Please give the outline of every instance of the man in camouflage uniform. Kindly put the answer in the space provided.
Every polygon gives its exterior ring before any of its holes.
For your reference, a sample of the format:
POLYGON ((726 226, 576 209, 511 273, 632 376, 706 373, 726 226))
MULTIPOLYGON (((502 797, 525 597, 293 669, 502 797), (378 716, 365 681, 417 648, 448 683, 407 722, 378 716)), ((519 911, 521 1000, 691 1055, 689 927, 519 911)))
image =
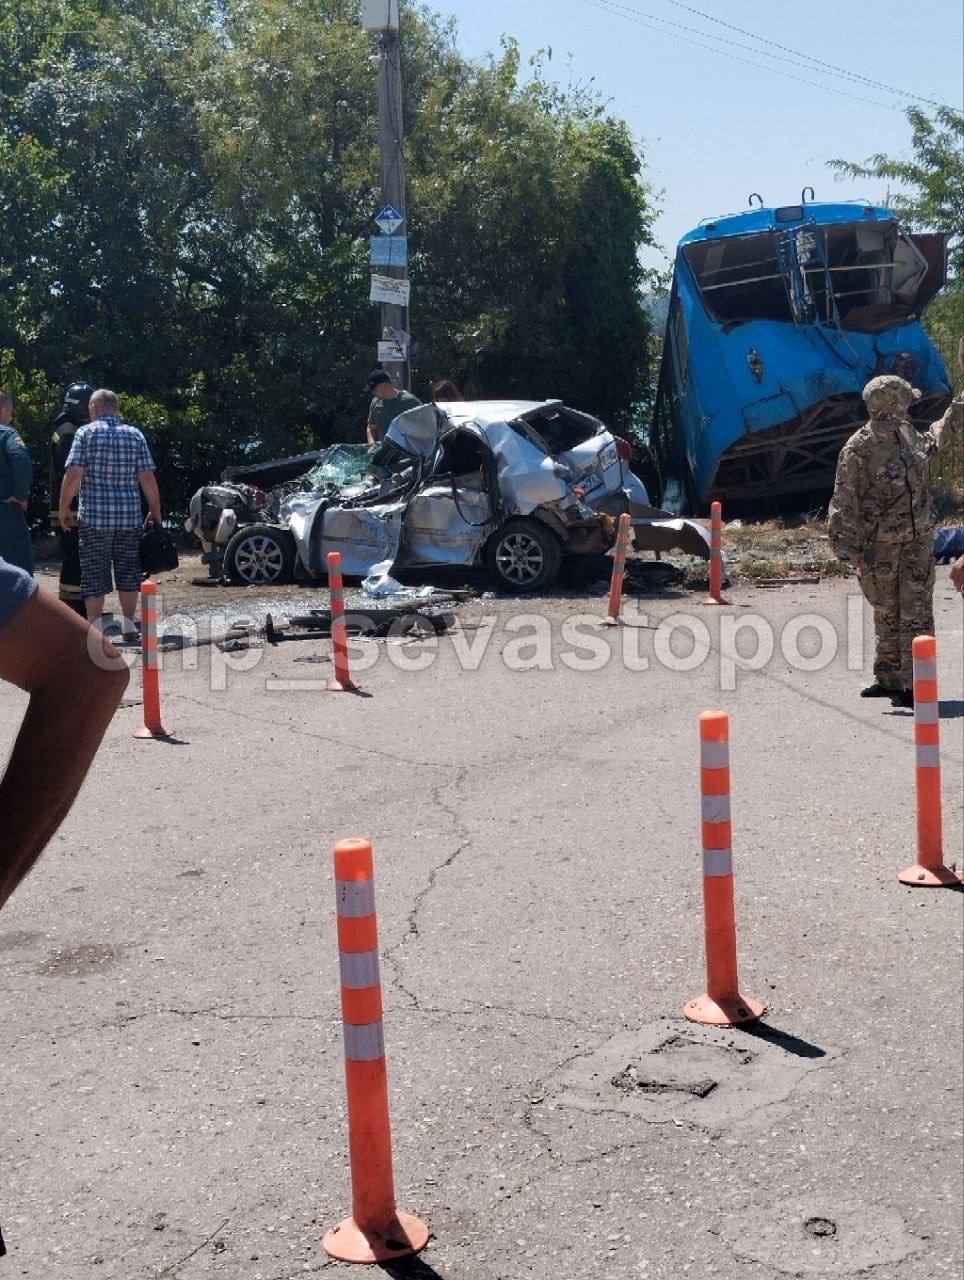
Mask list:
POLYGON ((964 398, 956 398, 941 419, 919 432, 907 417, 910 404, 921 395, 899 376, 887 375, 873 378, 862 392, 870 418, 846 443, 839 457, 834 491, 829 510, 829 538, 836 556, 858 568, 862 593, 873 608, 876 634, 875 682, 861 692, 864 697, 890 697, 895 706, 913 706, 912 643, 914 637, 935 632, 932 601, 935 576, 934 533, 936 514, 927 483, 928 458, 955 437, 960 438, 964 416, 964 398))

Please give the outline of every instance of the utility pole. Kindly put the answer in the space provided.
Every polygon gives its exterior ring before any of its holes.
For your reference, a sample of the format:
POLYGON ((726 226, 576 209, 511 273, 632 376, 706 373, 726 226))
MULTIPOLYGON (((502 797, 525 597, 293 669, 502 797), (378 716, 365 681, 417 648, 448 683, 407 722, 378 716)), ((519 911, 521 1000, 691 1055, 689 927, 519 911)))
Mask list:
MULTIPOLYGON (((381 0, 386 12, 386 26, 379 33, 379 60, 378 93, 381 195, 383 206, 394 206, 404 217, 407 212, 400 43, 396 5, 390 0, 381 0)), ((409 391, 411 384, 411 360, 409 306, 381 302, 381 337, 388 342, 401 333, 405 360, 384 360, 383 364, 399 386, 409 391)), ((407 254, 403 265, 391 265, 377 268, 384 274, 404 281, 408 280, 407 254)), ((401 229, 407 236, 407 220, 401 229)))

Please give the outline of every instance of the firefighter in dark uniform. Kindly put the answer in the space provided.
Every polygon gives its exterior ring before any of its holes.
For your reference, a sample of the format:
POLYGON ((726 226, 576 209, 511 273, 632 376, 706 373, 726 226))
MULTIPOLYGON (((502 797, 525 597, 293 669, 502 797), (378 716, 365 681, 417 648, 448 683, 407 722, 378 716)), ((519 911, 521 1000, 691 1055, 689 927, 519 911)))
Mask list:
MULTIPOLYGON (((62 562, 59 583, 59 598, 82 617, 87 618, 81 591, 81 571, 79 551, 79 533, 76 526, 66 530, 61 528, 59 517, 60 492, 69 455, 76 430, 89 423, 89 400, 95 389, 90 383, 78 382, 70 385, 66 390, 63 410, 54 421, 50 450, 50 496, 51 526, 60 536, 62 562)), ((77 505, 76 498, 71 508, 76 517, 77 505)))
POLYGON ((14 405, 12 397, 5 390, 0 390, 0 557, 32 575, 34 566, 33 548, 28 524, 25 517, 33 471, 32 461, 18 430, 12 423, 14 405))

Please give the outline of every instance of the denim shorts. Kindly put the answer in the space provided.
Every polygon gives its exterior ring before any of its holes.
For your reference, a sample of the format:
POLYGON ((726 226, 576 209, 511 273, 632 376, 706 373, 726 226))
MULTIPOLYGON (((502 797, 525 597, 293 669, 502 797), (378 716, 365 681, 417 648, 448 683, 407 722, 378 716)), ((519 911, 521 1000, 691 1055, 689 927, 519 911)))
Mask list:
POLYGON ((21 569, 0 558, 0 628, 4 627, 12 621, 22 607, 36 591, 38 585, 35 579, 21 569))
POLYGON ((80 533, 81 586, 83 599, 109 594, 116 583, 117 591, 140 591, 142 579, 140 557, 141 529, 117 530, 94 528, 81 523, 80 533))

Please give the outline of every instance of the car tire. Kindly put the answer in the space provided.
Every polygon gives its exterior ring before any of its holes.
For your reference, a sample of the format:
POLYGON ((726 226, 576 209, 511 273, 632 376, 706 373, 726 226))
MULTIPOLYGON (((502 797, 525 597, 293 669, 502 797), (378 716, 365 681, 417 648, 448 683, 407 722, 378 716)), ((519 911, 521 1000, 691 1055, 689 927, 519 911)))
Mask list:
POLYGON ((295 562, 295 546, 291 533, 273 526, 257 524, 247 526, 237 531, 226 546, 223 560, 225 576, 233 583, 240 585, 278 585, 292 582, 295 562))
POLYGON ((513 519, 506 522, 490 539, 486 548, 486 561, 489 572, 500 589, 514 594, 548 589, 554 585, 558 577, 562 561, 562 545, 559 537, 538 520, 528 519, 513 519))

